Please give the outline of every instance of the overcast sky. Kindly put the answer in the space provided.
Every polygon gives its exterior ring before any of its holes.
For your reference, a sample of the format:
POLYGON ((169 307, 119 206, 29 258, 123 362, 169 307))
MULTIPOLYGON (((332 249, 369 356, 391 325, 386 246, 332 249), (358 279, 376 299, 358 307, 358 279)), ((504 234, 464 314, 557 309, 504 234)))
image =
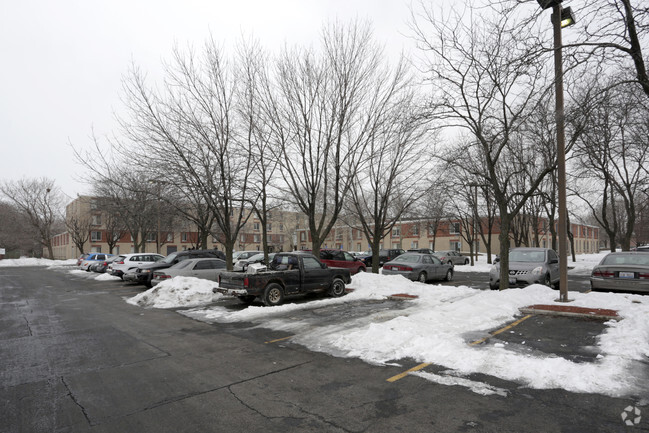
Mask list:
POLYGON ((80 180, 86 177, 84 167, 75 162, 70 143, 76 147, 89 145, 92 129, 98 135, 105 135, 116 129, 114 113, 120 110, 121 79, 132 60, 154 76, 160 69, 161 59, 168 58, 174 44, 202 44, 210 33, 227 46, 232 46, 240 35, 253 35, 270 49, 276 49, 286 42, 290 44, 316 42, 323 24, 329 19, 369 19, 373 24, 377 41, 386 45, 390 53, 410 44, 406 38, 410 0, 240 0, 236 1, 198 0, 21 0, 3 2, 0 12, 0 44, 2 55, 0 74, 0 141, 3 147, 0 162, 0 180, 14 180, 45 176, 53 179, 71 198, 90 189, 80 180))

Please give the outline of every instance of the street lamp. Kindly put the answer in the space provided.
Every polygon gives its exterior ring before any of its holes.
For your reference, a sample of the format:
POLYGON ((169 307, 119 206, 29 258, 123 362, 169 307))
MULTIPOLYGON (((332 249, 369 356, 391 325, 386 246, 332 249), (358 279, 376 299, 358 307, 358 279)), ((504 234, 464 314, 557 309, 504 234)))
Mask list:
POLYGON ((558 189, 558 205, 559 219, 558 223, 560 279, 560 302, 568 302, 567 271, 568 250, 567 239, 567 220, 566 187, 565 142, 565 126, 563 78, 562 63, 562 28, 575 23, 571 8, 562 9, 560 0, 537 0, 542 9, 553 8, 552 19, 554 34, 554 52, 555 86, 556 105, 555 112, 557 143, 558 189))

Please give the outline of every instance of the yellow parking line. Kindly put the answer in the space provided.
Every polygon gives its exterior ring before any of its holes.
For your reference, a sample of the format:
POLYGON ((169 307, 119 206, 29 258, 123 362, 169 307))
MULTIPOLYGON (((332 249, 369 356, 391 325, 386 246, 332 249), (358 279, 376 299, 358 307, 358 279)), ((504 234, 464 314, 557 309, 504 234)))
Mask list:
POLYGON ((273 340, 267 341, 266 340, 265 344, 269 344, 278 342, 286 340, 291 338, 294 336, 289 336, 287 337, 281 338, 273 340))
MULTIPOLYGON (((491 337, 503 332, 519 324, 525 320, 533 316, 530 314, 496 331, 492 332, 489 336, 479 340, 470 343, 471 346, 479 344, 485 341, 491 337)), ((412 372, 418 371, 432 364, 430 363, 423 363, 414 367, 399 374, 394 376, 387 379, 388 382, 394 382, 401 379, 407 375, 412 372)))
POLYGON ((431 363, 422 363, 404 372, 390 378, 386 380, 389 382, 393 382, 402 378, 406 376, 411 372, 418 371, 426 367, 427 366, 431 365, 431 363))
POLYGON ((470 343, 471 346, 479 344, 498 334, 503 332, 515 326, 516 326, 525 320, 531 317, 532 317, 531 313, 530 315, 527 315, 520 319, 512 323, 511 324, 491 333, 490 334, 490 335, 482 339, 470 343))

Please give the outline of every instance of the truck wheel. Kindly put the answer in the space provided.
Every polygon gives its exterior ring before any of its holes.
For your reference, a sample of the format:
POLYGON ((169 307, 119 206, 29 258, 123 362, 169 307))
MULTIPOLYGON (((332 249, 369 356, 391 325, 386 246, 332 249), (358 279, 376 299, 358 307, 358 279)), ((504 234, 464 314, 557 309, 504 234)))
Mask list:
POLYGON ((266 288, 264 292, 263 301, 266 306, 274 306, 279 305, 283 302, 284 296, 282 287, 278 284, 272 283, 274 284, 269 284, 266 288))
POLYGON ((335 278, 332 283, 329 293, 332 297, 339 297, 345 294, 345 285, 343 280, 339 278, 335 278))

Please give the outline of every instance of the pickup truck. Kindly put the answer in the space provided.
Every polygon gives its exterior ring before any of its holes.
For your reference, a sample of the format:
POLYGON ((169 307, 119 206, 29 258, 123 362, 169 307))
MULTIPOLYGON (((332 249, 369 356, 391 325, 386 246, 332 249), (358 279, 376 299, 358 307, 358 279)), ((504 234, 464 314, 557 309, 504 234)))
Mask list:
POLYGON ((286 296, 316 292, 325 292, 336 298, 345 294, 345 284, 351 283, 350 269, 340 268, 329 268, 310 253, 293 252, 291 253, 277 253, 269 265, 269 269, 257 273, 225 272, 219 275, 219 287, 212 290, 228 296, 235 296, 245 303, 251 303, 258 297, 268 306, 280 305, 286 296))

